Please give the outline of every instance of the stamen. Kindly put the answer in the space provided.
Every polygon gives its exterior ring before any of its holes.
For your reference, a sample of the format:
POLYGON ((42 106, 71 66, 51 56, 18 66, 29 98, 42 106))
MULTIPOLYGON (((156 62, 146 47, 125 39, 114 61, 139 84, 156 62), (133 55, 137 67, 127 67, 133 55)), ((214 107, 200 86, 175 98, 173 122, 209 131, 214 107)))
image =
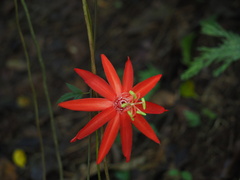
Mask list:
POLYGON ((137 111, 136 112, 136 113, 142 115, 146 116, 146 113, 143 112, 139 110, 137 111))
POLYGON ((144 98, 141 98, 142 102, 142 106, 145 111, 146 108, 146 102, 144 98))
POLYGON ((137 97, 135 93, 135 91, 134 93, 131 89, 129 92, 129 95, 130 93, 133 97, 133 99, 137 99, 137 97))
POLYGON ((131 111, 127 111, 127 112, 130 117, 133 122, 134 120, 134 119, 133 115, 131 111))

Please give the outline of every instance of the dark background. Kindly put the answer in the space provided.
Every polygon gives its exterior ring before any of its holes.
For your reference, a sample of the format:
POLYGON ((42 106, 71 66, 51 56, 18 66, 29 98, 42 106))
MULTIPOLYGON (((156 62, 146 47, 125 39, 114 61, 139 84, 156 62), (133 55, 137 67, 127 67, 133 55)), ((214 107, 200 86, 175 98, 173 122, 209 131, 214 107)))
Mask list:
MULTIPOLYGON (((170 109, 167 113, 146 117, 154 127, 161 141, 160 147, 134 129, 133 149, 130 163, 125 165, 120 143, 116 142, 108 154, 110 174, 112 179, 132 179, 136 180, 155 179, 170 180, 181 179, 181 172, 186 172, 191 175, 193 180, 214 180, 223 179, 236 180, 240 178, 239 171, 240 167, 239 112, 240 103, 239 98, 240 91, 239 84, 240 66, 239 62, 235 62, 220 76, 215 79, 212 75, 212 67, 205 68, 196 76, 190 80, 194 85, 197 98, 189 98, 181 96, 180 87, 182 83, 180 76, 187 68, 182 62, 182 55, 180 44, 182 38, 191 33, 196 33, 192 47, 192 58, 199 55, 198 47, 203 46, 214 47, 220 43, 219 39, 201 34, 200 21, 216 15, 217 22, 225 29, 239 34, 240 22, 240 0, 229 1, 223 0, 172 0, 168 1, 158 0, 141 1, 133 0, 98 0, 96 51, 96 62, 98 70, 98 74, 102 76, 102 69, 100 59, 100 54, 104 53, 118 70, 122 69, 128 55, 132 59, 136 77, 135 81, 139 81, 139 74, 147 69, 150 64, 163 74, 159 87, 150 100, 170 109), (191 127, 183 113, 186 109, 192 111, 201 117, 201 124, 195 127, 191 127), (205 107, 217 115, 212 119, 201 112, 205 107), (173 169, 178 170, 179 175, 171 175, 173 169)), ((60 96, 70 91, 64 83, 70 83, 87 92, 88 88, 73 70, 74 67, 90 70, 88 42, 81 1, 71 0, 46 1, 26 0, 37 37, 40 44, 47 71, 47 78, 57 129, 65 179, 86 179, 87 146, 88 142, 87 138, 75 143, 68 142, 89 120, 88 114, 83 112, 75 112, 59 108, 56 103, 60 96)), ((0 180, 29 179, 37 180, 41 178, 41 158, 38 138, 36 129, 31 90, 28 80, 26 62, 16 25, 14 1, 1 0, 0 5, 0 147, 0 180), (23 168, 17 167, 12 160, 12 154, 17 148, 23 149, 27 156, 27 165, 23 168)), ((37 60, 36 51, 27 24, 23 10, 19 1, 19 17, 24 36, 27 44, 32 66, 34 84, 37 90, 41 125, 46 153, 47 171, 47 179, 58 179, 58 172, 48 112, 42 86, 42 79, 40 67, 37 60)), ((91 145, 92 147, 92 179, 96 179, 94 137, 91 145)), ((93 12, 93 5, 90 0, 90 10, 93 12)))

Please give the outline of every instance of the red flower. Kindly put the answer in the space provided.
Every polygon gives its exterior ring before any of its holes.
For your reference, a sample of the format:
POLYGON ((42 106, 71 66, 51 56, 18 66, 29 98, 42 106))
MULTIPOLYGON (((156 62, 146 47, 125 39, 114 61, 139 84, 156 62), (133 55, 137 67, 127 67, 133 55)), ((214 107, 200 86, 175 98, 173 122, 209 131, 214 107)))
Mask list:
POLYGON ((101 57, 103 66, 108 83, 100 77, 88 71, 76 68, 74 69, 77 74, 82 77, 86 84, 104 98, 88 98, 68 101, 59 103, 59 106, 72 110, 79 111, 102 111, 90 120, 85 127, 83 127, 71 141, 72 142, 79 140, 91 134, 105 124, 108 123, 104 132, 98 155, 97 164, 100 163, 109 151, 120 129, 120 133, 122 146, 122 150, 127 162, 130 160, 132 145, 132 124, 146 136, 157 143, 161 143, 151 127, 142 115, 146 115, 146 113, 155 114, 160 114, 168 110, 160 106, 150 102, 145 102, 144 97, 156 84, 163 75, 157 75, 149 78, 133 86, 133 69, 129 57, 125 65, 122 84, 113 66, 106 56, 102 54, 101 57))

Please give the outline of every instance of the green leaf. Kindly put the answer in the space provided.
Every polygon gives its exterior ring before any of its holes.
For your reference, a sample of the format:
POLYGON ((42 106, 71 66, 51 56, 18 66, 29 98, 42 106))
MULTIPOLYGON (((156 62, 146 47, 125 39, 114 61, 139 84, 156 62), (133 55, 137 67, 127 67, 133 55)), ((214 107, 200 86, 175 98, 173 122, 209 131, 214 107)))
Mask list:
POLYGON ((73 85, 66 83, 67 87, 73 92, 66 93, 59 98, 57 102, 58 103, 59 103, 72 99, 81 99, 83 94, 83 93, 80 89, 73 85))
POLYGON ((206 116, 211 120, 213 120, 217 118, 217 114, 210 110, 210 109, 205 108, 203 109, 202 110, 202 114, 206 116))
POLYGON ((66 93, 59 98, 57 102, 58 103, 60 103, 66 101, 70 99, 74 99, 76 96, 76 94, 72 92, 68 93, 66 93))
POLYGON ((119 180, 130 180, 130 172, 128 171, 116 171, 115 173, 115 177, 119 180))
POLYGON ((183 64, 187 65, 188 67, 191 63, 191 57, 192 59, 191 54, 193 41, 196 35, 193 33, 191 33, 189 34, 184 37, 183 38, 180 43, 180 47, 181 45, 183 59, 182 60, 183 64))
POLYGON ((119 133, 116 138, 115 141, 116 143, 120 144, 121 142, 121 140, 120 133, 119 133))
POLYGON ((168 175, 171 176, 178 177, 180 174, 179 170, 175 169, 172 169, 168 171, 168 175))
POLYGON ((180 93, 182 97, 189 98, 194 98, 198 97, 198 96, 195 90, 195 85, 194 81, 189 80, 184 82, 182 84, 181 82, 180 89, 180 93))
POLYGON ((159 136, 160 136, 159 132, 156 126, 154 125, 156 124, 150 123, 149 123, 152 128, 158 137, 159 136))
POLYGON ((218 23, 217 23, 215 19, 217 18, 213 17, 206 19, 201 21, 200 24, 202 28, 202 33, 210 36, 222 37, 227 36, 228 31, 227 33, 218 23))
POLYGON ((185 180, 192 180, 193 179, 191 173, 188 171, 182 171, 181 174, 182 179, 185 180))
POLYGON ((72 92, 76 93, 78 93, 82 94, 82 91, 80 89, 73 85, 66 83, 67 86, 72 92))
POLYGON ((201 120, 199 114, 196 113, 192 111, 186 110, 185 109, 184 114, 189 126, 192 127, 196 127, 200 125, 201 124, 201 120))
MULTIPOLYGON (((158 69, 152 65, 151 64, 147 66, 147 69, 139 72, 139 80, 140 82, 148 78, 158 74, 159 74, 163 73, 158 69)), ((151 99, 150 98, 156 91, 159 87, 159 83, 157 83, 157 84, 144 98, 147 100, 151 99)))
POLYGON ((214 63, 220 66, 215 71, 214 69, 212 74, 216 77, 223 73, 233 62, 240 60, 240 35, 225 30, 216 22, 212 19, 208 20, 206 20, 201 22, 202 29, 202 33, 212 36, 218 37, 222 38, 222 42, 219 46, 210 48, 208 47, 202 47, 198 48, 201 52, 200 56, 195 58, 194 59, 194 60, 189 67, 181 76, 181 80, 186 80, 198 74, 202 69, 207 67, 214 63))
POLYGON ((75 99, 81 99, 82 98, 82 94, 77 94, 72 98, 75 99))

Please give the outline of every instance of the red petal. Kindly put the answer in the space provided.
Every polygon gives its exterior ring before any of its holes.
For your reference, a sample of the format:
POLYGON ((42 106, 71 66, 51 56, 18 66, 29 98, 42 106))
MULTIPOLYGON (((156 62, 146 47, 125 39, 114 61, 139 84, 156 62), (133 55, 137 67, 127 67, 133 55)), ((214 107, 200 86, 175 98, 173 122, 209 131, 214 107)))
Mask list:
POLYGON ((120 133, 121 137, 122 149, 123 154, 126 158, 126 162, 130 161, 131 152, 132 148, 132 127, 131 120, 128 114, 127 113, 123 113, 120 118, 121 122, 120 133))
POLYGON ((86 126, 83 127, 71 141, 72 142, 79 140, 89 135, 98 129, 106 123, 115 116, 116 116, 117 113, 115 109, 111 107, 101 112, 95 116, 88 122, 86 126))
POLYGON ((67 101, 57 104, 61 107, 72 110, 79 111, 101 111, 112 106, 113 103, 107 99, 101 98, 88 98, 84 99, 80 99, 67 101))
POLYGON ((163 107, 157 104, 150 102, 146 101, 146 109, 143 109, 142 105, 138 104, 140 105, 136 105, 140 110, 148 114, 161 114, 169 110, 167 110, 163 107))
POLYGON ((139 131, 140 131, 146 136, 157 143, 161 143, 160 142, 158 138, 152 128, 146 120, 140 115, 136 115, 136 116, 132 122, 139 131))
POLYGON ((106 77, 111 87, 113 88, 117 95, 119 95, 120 94, 122 89, 121 88, 121 83, 118 75, 117 74, 115 69, 111 63, 108 59, 104 54, 101 54, 102 63, 106 77))
POLYGON ((78 75, 82 77, 85 82, 86 83, 95 91, 102 96, 110 100, 114 100, 116 96, 115 92, 113 90, 109 84, 104 80, 100 77, 88 71, 80 69, 74 68, 75 72, 79 74, 78 75))
POLYGON ((100 147, 98 155, 97 164, 101 163, 101 162, 105 156, 106 156, 110 149, 112 145, 113 144, 118 132, 120 125, 120 120, 118 112, 115 117, 110 121, 109 122, 105 130, 100 147))
POLYGON ((132 64, 129 57, 128 58, 128 59, 125 65, 125 67, 123 77, 123 88, 122 92, 129 92, 131 89, 133 85, 133 69, 132 64))
POLYGON ((153 89, 156 84, 160 79, 162 77, 161 73, 160 75, 157 75, 149 78, 139 83, 133 87, 132 91, 136 93, 138 96, 138 93, 140 97, 139 98, 143 97, 152 89, 153 89))

